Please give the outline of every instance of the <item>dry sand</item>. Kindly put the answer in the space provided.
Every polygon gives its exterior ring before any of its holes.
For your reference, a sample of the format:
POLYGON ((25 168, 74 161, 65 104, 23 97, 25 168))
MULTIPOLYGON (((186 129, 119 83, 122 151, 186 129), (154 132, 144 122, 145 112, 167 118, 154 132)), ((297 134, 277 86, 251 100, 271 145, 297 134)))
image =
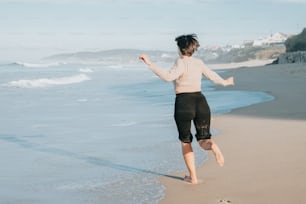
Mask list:
POLYGON ((212 69, 216 70, 221 69, 231 69, 235 68, 248 67, 263 66, 267 64, 271 64, 275 59, 267 59, 265 60, 253 60, 241 62, 233 63, 215 64, 208 64, 209 68, 212 69))
MULTIPOLYGON (((245 204, 306 204, 306 75, 306 64, 289 64, 287 65, 275 65, 247 68, 231 69, 221 75, 235 76, 236 86, 224 89, 259 91, 264 91, 274 96, 275 100, 235 110, 228 114, 214 117, 212 121, 212 127, 222 132, 214 137, 223 152, 225 157, 225 166, 222 168, 217 165, 211 153, 207 162, 197 169, 198 176, 203 182, 197 185, 188 184, 178 179, 166 177, 162 177, 161 181, 166 187, 166 197, 159 203, 164 204, 207 204, 222 203, 245 204)), ((183 177, 187 172, 180 172, 172 176, 183 177)))

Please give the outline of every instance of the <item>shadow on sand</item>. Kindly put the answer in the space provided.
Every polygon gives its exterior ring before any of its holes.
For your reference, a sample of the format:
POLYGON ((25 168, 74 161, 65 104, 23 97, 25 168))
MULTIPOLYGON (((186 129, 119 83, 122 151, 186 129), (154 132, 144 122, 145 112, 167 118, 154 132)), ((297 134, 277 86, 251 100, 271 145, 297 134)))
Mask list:
POLYGON ((30 142, 22 138, 16 137, 17 136, 5 135, 0 135, 0 140, 8 142, 13 143, 23 148, 38 152, 42 152, 66 157, 82 161, 84 161, 93 165, 106 167, 111 168, 117 170, 129 172, 134 173, 149 174, 163 177, 167 177, 172 179, 183 180, 183 178, 181 177, 161 173, 145 169, 114 163, 108 160, 99 158, 97 157, 84 155, 79 153, 72 152, 52 147, 43 147, 40 145, 33 143, 30 142))

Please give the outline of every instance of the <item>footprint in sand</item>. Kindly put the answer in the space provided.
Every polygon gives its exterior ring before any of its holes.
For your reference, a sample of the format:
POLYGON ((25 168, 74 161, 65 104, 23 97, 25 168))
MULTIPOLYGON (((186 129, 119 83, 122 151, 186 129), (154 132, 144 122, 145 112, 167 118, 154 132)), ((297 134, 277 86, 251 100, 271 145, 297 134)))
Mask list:
POLYGON ((223 204, 228 203, 233 203, 229 200, 222 199, 218 201, 220 202, 218 203, 225 203, 223 204))

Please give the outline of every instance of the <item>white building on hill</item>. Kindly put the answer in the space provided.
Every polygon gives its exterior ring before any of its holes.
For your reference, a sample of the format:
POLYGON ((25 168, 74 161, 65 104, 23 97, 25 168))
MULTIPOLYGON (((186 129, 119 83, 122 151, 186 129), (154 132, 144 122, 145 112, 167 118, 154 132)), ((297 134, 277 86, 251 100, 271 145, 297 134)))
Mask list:
POLYGON ((265 38, 261 38, 253 41, 253 46, 260 46, 276 44, 280 44, 284 43, 288 38, 290 36, 282 33, 277 32, 277 33, 274 34, 270 36, 265 38))

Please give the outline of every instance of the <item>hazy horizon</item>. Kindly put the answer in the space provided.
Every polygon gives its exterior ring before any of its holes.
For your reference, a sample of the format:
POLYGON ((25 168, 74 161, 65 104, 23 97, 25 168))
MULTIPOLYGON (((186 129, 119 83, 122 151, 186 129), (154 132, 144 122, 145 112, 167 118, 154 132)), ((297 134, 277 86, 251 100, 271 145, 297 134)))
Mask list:
POLYGON ((177 0, 159 0, 151 1, 139 0, 115 1, 105 0, 101 1, 95 0, 84 1, 60 0, 1 0, 0 5, 0 37, 1 41, 0 48, 0 61, 11 61, 39 59, 53 54, 84 51, 97 51, 113 49, 126 49, 161 50, 172 51, 177 49, 173 38, 179 35, 189 33, 197 33, 201 45, 215 45, 240 44, 245 40, 253 40, 279 32, 287 34, 299 34, 306 25, 304 21, 306 17, 306 0, 257 0, 250 2, 229 0, 193 0, 189 1, 177 0))

